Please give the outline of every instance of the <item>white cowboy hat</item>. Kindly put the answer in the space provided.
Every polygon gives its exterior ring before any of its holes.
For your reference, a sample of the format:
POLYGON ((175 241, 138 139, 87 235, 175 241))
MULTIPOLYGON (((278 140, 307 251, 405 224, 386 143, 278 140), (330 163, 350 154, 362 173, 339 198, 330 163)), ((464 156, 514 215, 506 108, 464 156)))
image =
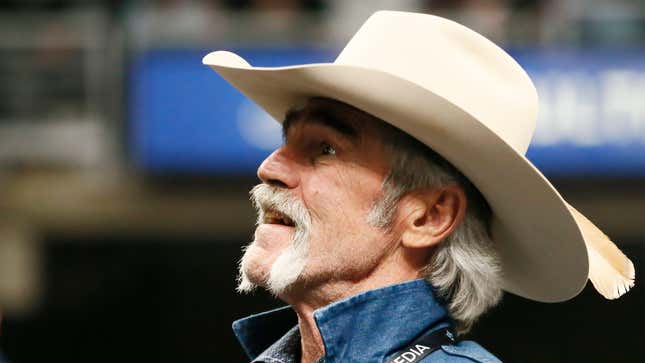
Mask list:
POLYGON ((562 301, 575 296, 584 287, 588 277, 588 259, 583 232, 567 204, 555 189, 524 155, 529 145, 535 126, 538 107, 537 91, 525 71, 503 50, 479 34, 455 22, 432 15, 380 10, 373 14, 358 31, 333 63, 313 64, 271 68, 254 67, 233 52, 217 51, 206 55, 202 61, 280 122, 288 110, 314 96, 327 97, 344 102, 384 120, 420 140, 455 165, 481 192, 492 208, 492 237, 501 256, 504 289, 520 296, 544 302, 562 301))

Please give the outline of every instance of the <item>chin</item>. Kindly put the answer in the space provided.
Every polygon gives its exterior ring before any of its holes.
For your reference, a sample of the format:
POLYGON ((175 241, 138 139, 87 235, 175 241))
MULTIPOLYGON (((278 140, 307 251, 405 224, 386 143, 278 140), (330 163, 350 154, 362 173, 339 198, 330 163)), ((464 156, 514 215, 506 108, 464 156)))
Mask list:
POLYGON ((272 263, 267 262, 275 260, 269 257, 264 249, 259 247, 254 242, 247 246, 238 266, 238 292, 249 293, 259 286, 264 286, 269 276, 272 263))
POLYGON ((260 247, 252 243, 246 250, 240 262, 239 270, 238 285, 237 290, 244 293, 253 291, 258 286, 262 287, 275 296, 279 297, 285 294, 294 286, 305 269, 308 250, 306 244, 291 244, 286 248, 281 251, 277 257, 267 256, 267 251, 260 247))

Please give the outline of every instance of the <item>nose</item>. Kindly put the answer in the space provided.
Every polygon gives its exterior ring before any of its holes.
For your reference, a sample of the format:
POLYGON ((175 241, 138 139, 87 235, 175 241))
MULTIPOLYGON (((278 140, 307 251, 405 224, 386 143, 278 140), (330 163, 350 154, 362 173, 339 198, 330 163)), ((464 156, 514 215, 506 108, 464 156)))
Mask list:
POLYGON ((290 189, 295 188, 298 184, 298 176, 294 169, 295 162, 290 157, 284 145, 276 150, 264 160, 258 169, 257 174, 259 178, 263 183, 277 187, 290 189))

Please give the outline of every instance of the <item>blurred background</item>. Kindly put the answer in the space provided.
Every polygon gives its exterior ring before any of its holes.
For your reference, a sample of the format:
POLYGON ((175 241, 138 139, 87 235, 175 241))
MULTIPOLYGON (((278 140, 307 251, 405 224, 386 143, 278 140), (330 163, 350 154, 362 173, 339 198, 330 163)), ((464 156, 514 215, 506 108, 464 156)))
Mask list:
MULTIPOLYGON (((248 190, 256 183, 255 168, 280 141, 280 131, 270 118, 201 63, 202 56, 215 49, 234 50, 255 64, 267 66, 330 61, 374 10, 387 9, 426 12, 455 19, 501 44, 529 71, 541 96, 540 121, 527 156, 546 174, 566 199, 603 228, 634 261, 641 282, 645 252, 645 2, 621 0, 525 0, 501 1, 394 0, 360 1, 320 0, 159 0, 155 1, 79 0, 1 0, 0 9, 0 350, 9 362, 109 362, 246 361, 229 328, 232 320, 282 304, 263 293, 241 297, 234 293, 237 260, 253 233, 254 213, 248 201, 248 190)), ((639 285, 619 301, 606 301, 588 286, 580 296, 564 304, 539 304, 507 294, 501 305, 485 317, 470 335, 506 362, 637 362, 645 358, 645 297, 639 285)))

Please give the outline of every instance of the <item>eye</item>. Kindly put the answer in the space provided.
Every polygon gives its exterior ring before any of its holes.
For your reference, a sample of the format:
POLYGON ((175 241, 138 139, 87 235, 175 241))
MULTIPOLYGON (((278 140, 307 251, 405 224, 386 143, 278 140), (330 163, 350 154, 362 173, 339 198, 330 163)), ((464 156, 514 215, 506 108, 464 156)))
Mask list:
POLYGON ((336 151, 332 146, 325 142, 322 142, 321 145, 321 154, 326 155, 335 155, 336 153, 336 151))

